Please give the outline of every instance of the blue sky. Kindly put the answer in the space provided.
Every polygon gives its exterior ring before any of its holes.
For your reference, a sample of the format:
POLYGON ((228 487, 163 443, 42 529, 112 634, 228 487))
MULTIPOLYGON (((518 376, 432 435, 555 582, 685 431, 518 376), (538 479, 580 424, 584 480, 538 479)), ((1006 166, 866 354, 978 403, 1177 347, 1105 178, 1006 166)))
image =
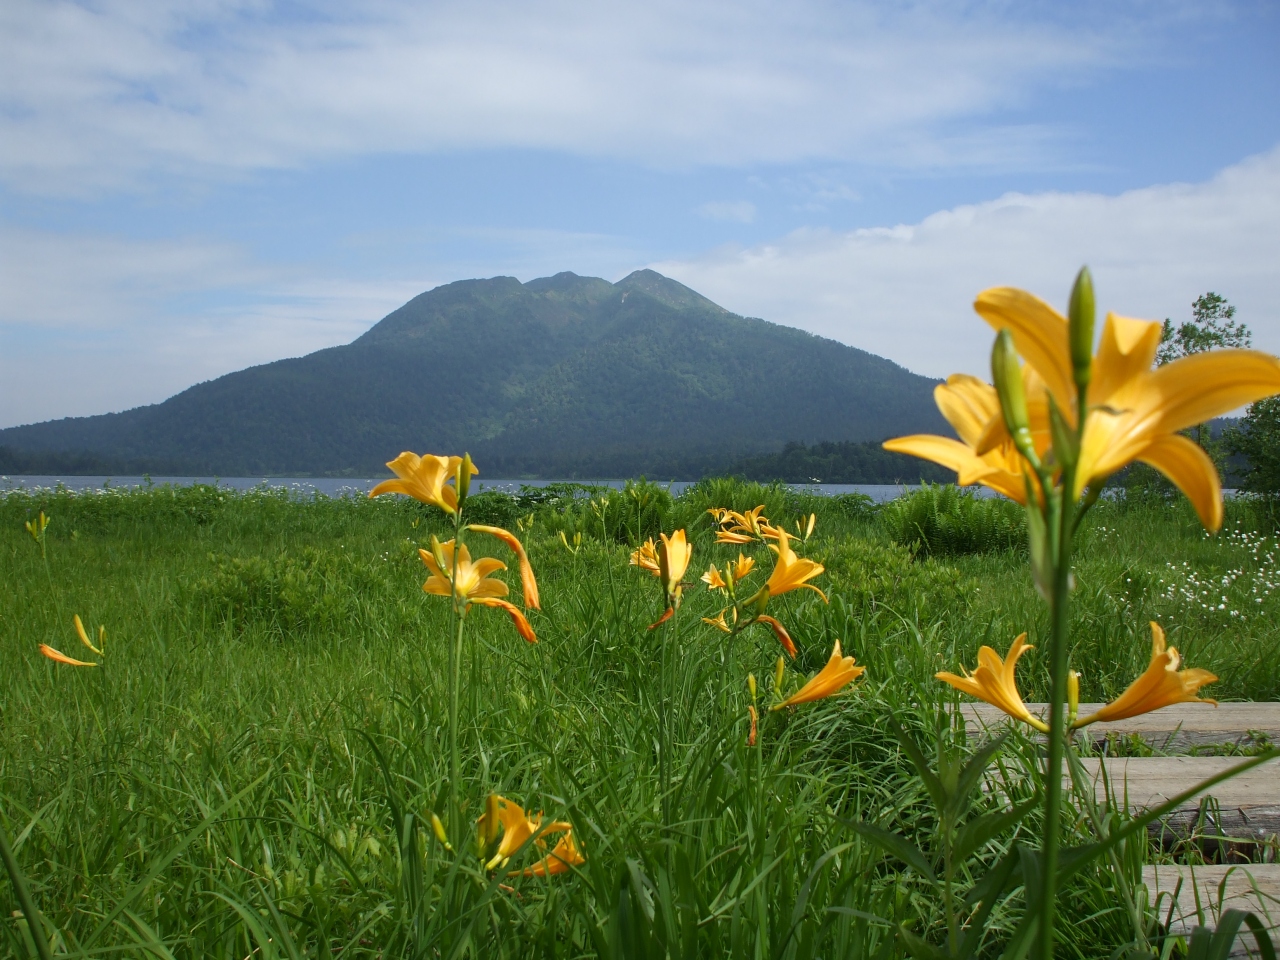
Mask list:
POLYGON ((416 292, 460 278, 506 274, 525 280, 566 269, 613 279, 651 265, 736 311, 811 330, 879 353, 922 373, 982 372, 987 337, 967 307, 976 291, 995 282, 1023 286, 1059 302, 1081 261, 1094 267, 1102 305, 1133 316, 1186 317, 1193 297, 1212 288, 1233 301, 1263 347, 1280 352, 1280 21, 1274 3, 660 3, 316 3, 9 0, 0 10, 0 426, 154 403, 195 382, 250 365, 349 341, 416 292))

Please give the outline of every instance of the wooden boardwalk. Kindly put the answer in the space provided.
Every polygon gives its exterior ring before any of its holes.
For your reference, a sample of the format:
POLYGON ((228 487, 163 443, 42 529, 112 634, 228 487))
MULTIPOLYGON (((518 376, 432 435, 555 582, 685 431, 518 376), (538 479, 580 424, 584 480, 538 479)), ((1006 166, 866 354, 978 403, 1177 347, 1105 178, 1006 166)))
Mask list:
MULTIPOLYGON (((1197 924, 1215 927, 1222 910, 1236 908, 1256 913, 1271 930, 1273 943, 1280 941, 1280 863, 1251 863, 1223 865, 1164 865, 1144 867, 1143 876, 1151 904, 1172 935, 1188 936, 1197 924)), ((1087 735, 1095 746, 1104 748, 1107 739, 1139 737, 1159 753, 1177 754, 1204 748, 1230 749, 1280 744, 1280 703, 1225 703, 1220 705, 1180 704, 1124 721, 1092 725, 1076 735, 1087 735)), ((1204 791, 1202 795, 1181 805, 1152 830, 1156 834, 1250 842, 1232 844, 1236 853, 1264 851, 1280 837, 1280 760, 1272 760, 1204 791)), ((1156 806, 1202 781, 1241 763, 1243 756, 1174 756, 1086 758, 1082 761, 1099 801, 1108 798, 1134 812, 1156 806)), ((981 703, 964 703, 959 710, 969 728, 995 730, 1013 721, 996 708, 981 703)), ((1256 956, 1256 943, 1244 927, 1231 956, 1256 956)), ((1099 704, 1080 704, 1080 716, 1098 710, 1099 704)), ((1031 703, 1030 712, 1043 717, 1046 705, 1031 703)))
MULTIPOLYGON (((1274 943, 1280 930, 1280 864, 1245 864, 1192 866, 1174 865, 1147 866, 1143 871, 1143 881, 1148 890, 1150 901, 1162 923, 1167 923, 1169 933, 1178 936, 1189 936, 1193 927, 1203 925, 1214 928, 1223 910, 1235 908, 1252 912, 1269 928, 1274 943)), ((1231 956, 1257 955, 1256 942, 1247 927, 1242 927, 1231 956)))

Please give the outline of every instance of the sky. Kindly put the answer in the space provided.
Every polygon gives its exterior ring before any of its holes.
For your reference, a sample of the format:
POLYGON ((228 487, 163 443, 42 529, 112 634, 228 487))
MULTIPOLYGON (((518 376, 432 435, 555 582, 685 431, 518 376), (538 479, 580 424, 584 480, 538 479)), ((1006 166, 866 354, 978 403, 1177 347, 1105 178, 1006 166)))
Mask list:
POLYGON ((524 281, 565 270, 615 281, 643 266, 660 270, 735 312, 793 326, 883 355, 920 374, 985 373, 990 333, 970 310, 974 294, 990 285, 1022 286, 1061 306, 1081 264, 1093 270, 1100 308, 1135 317, 1190 319, 1191 301, 1210 289, 1230 299, 1262 348, 1280 353, 1280 10, 1272 0, 1077 3, 823 0, 469 2, 205 0, 7 0, 0 8, 0 426, 130 409, 234 370, 350 341, 415 294, 455 279, 509 275, 524 281))

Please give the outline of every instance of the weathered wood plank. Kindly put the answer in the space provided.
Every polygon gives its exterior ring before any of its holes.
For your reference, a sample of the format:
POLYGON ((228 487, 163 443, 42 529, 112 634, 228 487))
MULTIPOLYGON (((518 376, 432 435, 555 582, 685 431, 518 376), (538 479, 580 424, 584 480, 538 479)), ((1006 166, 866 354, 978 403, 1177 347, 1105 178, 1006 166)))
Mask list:
MULTIPOLYGON (((1204 805, 1203 818, 1201 800, 1194 800, 1180 807, 1165 819, 1166 827, 1176 834, 1187 835, 1199 824, 1200 832, 1243 839, 1262 840, 1280 834, 1280 760, 1273 760, 1253 768, 1210 789, 1206 794, 1214 801, 1204 805)), ((1112 795, 1118 802, 1125 801, 1130 810, 1139 811, 1156 806, 1196 784, 1242 762, 1240 757, 1170 757, 1083 759, 1082 763, 1094 783, 1096 795, 1100 801, 1106 794, 1107 785, 1101 773, 1105 768, 1112 795)))
MULTIPOLYGON (((1228 744, 1240 745, 1264 736, 1280 744, 1280 702, 1248 702, 1244 703, 1223 703, 1216 707, 1198 704, 1179 704, 1123 721, 1093 724, 1076 734, 1089 736, 1097 742, 1111 735, 1139 735, 1155 748, 1171 752, 1184 751, 1197 746, 1228 744)), ((980 728, 993 728, 1010 721, 1009 717, 994 707, 984 703, 965 702, 959 708, 968 725, 980 728)), ((1033 714, 1043 717, 1046 710, 1044 703, 1031 703, 1027 705, 1033 714)), ((1100 708, 1102 704, 1080 704, 1080 715, 1084 716, 1100 708)))
MULTIPOLYGON (((1239 909, 1254 912, 1271 931, 1273 944, 1277 942, 1277 934, 1280 930, 1280 864, 1247 864, 1243 865, 1206 865, 1198 866, 1170 865, 1148 866, 1143 869, 1143 881, 1149 891, 1149 901, 1156 910, 1162 923, 1167 923, 1169 934, 1188 937, 1196 924, 1215 927, 1222 912, 1227 909, 1239 909)), ((1231 956, 1246 956, 1256 952, 1256 942, 1247 927, 1242 927, 1231 956)))

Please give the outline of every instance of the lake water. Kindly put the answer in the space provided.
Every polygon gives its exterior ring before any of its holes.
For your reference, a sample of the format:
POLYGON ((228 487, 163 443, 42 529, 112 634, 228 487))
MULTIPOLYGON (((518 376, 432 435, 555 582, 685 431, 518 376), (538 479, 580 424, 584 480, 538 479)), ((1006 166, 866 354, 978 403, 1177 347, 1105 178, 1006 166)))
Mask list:
MULTIPOLYGON (((149 478, 152 484, 190 485, 197 483, 216 484, 238 490, 248 490, 263 485, 273 488, 287 488, 304 493, 318 492, 328 496, 358 495, 365 494, 382 479, 326 478, 157 477, 149 478)), ((69 476, 0 476, 0 494, 9 489, 55 488, 60 485, 72 490, 100 489, 106 486, 120 488, 143 486, 149 481, 141 477, 69 476)), ((918 486, 911 485, 866 484, 808 484, 790 486, 824 495, 863 493, 880 503, 891 500, 918 486)), ((542 487, 557 481, 482 479, 477 477, 473 481, 473 492, 486 489, 517 493, 521 487, 542 487)), ((626 482, 622 480, 576 481, 620 489, 626 482)), ((687 481, 676 481, 667 485, 674 495, 693 485, 687 481)), ((977 492, 986 496, 991 492, 977 487, 977 492)))

